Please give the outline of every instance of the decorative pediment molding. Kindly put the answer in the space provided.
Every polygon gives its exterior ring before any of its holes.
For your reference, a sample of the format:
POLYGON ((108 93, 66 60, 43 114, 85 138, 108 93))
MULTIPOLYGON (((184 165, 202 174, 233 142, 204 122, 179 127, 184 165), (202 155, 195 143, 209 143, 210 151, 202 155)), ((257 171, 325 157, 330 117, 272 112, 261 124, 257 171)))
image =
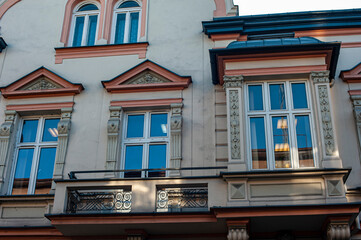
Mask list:
POLYGON ((74 95, 80 93, 84 89, 82 84, 74 84, 68 81, 54 73, 44 67, 38 69, 25 76, 5 87, 1 87, 0 90, 3 96, 3 97, 11 99, 18 98, 50 97, 59 96, 65 96, 74 95))
POLYGON ((348 83, 361 83, 361 63, 360 63, 353 68, 349 70, 345 70, 341 71, 340 76, 340 78, 344 81, 348 83))
POLYGON ((191 76, 180 76, 150 61, 146 60, 133 68, 127 71, 108 81, 102 81, 103 86, 107 91, 112 93, 133 92, 163 91, 178 90, 182 90, 188 87, 191 82, 191 76))

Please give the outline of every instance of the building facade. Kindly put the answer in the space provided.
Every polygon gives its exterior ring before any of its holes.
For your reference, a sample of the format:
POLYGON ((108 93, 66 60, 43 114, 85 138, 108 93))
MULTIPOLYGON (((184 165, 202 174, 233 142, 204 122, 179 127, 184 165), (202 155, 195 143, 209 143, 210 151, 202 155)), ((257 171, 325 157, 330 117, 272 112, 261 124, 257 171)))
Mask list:
POLYGON ((56 0, 40 1, 3 0, 0 6, 0 92, 0 239, 7 239, 243 239, 361 239, 359 214, 361 205, 360 149, 361 145, 361 9, 248 16, 238 16, 238 7, 230 0, 85 0, 56 0))

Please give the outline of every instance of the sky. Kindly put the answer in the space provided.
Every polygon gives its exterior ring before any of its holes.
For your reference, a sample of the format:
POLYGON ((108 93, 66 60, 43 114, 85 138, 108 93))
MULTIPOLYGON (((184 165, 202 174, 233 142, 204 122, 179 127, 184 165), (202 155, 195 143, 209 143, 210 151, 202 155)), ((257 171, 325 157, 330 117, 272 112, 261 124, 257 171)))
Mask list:
POLYGON ((361 8, 361 0, 295 0, 234 0, 234 3, 239 6, 239 11, 240 15, 249 15, 264 14, 273 13, 296 12, 301 11, 324 10, 349 9, 352 8, 361 8))

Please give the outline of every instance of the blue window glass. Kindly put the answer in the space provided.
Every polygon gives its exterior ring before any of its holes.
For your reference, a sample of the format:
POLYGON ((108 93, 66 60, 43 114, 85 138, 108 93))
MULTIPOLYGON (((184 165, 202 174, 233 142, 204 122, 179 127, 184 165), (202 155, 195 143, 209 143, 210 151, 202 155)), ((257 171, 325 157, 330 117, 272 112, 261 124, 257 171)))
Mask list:
POLYGON ((84 23, 85 17, 83 16, 79 17, 76 17, 74 33, 73 42, 72 46, 76 47, 77 46, 81 46, 82 40, 83 31, 84 27, 84 23))
POLYGON ((88 11, 95 10, 99 10, 97 6, 93 4, 87 4, 85 5, 81 7, 80 7, 78 11, 88 11))
POLYGON ((308 108, 306 92, 305 84, 303 83, 293 83, 292 85, 292 89, 293 103, 294 109, 299 109, 308 108))
POLYGON ((89 17, 89 24, 88 33, 87 46, 93 46, 95 42, 96 35, 97 19, 98 16, 96 15, 92 15, 90 16, 89 17))
POLYGON ((274 144, 275 166, 277 168, 290 168, 291 166, 290 151, 289 142, 288 123, 286 115, 281 117, 272 117, 273 142, 274 144))
POLYGON ((59 119, 46 119, 45 121, 43 134, 42 141, 44 142, 57 141, 58 139, 58 133, 57 126, 59 122, 59 119))
POLYGON ((264 118, 262 117, 251 117, 250 120, 251 143, 252 167, 254 169, 266 169, 267 167, 267 159, 266 142, 265 131, 264 118))
POLYGON ((119 44, 124 43, 125 25, 126 14, 119 14, 117 15, 116 26, 115 39, 114 43, 117 44, 119 44))
POLYGON ((135 7, 139 7, 139 4, 134 1, 127 1, 123 3, 117 8, 126 8, 135 7))
POLYGON ((271 108, 273 110, 286 109, 286 102, 284 85, 282 84, 272 84, 268 87, 270 88, 271 108))
POLYGON ((127 134, 127 138, 138 138, 143 137, 144 125, 144 115, 129 115, 128 118, 127 134))
POLYGON ((39 164, 38 168, 37 177, 36 183, 35 194, 48 194, 51 188, 54 166, 56 152, 56 148, 42 148, 40 154, 39 164))
MULTIPOLYGON (((164 168, 166 168, 166 152, 167 146, 164 144, 160 144, 162 145, 150 145, 149 148, 149 169, 164 168)), ((164 177, 165 175, 165 171, 149 171, 148 174, 149 177, 164 177)))
POLYGON ((311 132, 309 120, 309 116, 307 115, 305 116, 296 116, 295 119, 297 142, 299 161, 299 166, 302 167, 314 167, 313 155, 312 144, 311 132))
POLYGON ((150 136, 153 137, 167 136, 167 114, 152 114, 151 117, 151 123, 150 136))
POLYGON ((249 109, 250 111, 259 110, 263 110, 263 100, 262 85, 250 85, 249 87, 248 85, 249 101, 249 109))
POLYGON ((137 42, 138 38, 138 26, 139 16, 139 12, 135 12, 130 14, 131 19, 130 32, 129 39, 129 43, 132 43, 137 42))
POLYGON ((23 124, 23 127, 20 142, 24 143, 27 142, 35 142, 36 138, 37 131, 38 125, 38 120, 25 120, 23 124))
MULTIPOLYGON (((124 169, 126 170, 135 169, 142 169, 143 145, 132 145, 130 146, 126 146, 125 161, 125 165, 124 169)), ((126 172, 124 173, 124 177, 141 177, 141 173, 140 171, 138 172, 126 172)))
POLYGON ((20 195, 27 194, 28 188, 31 169, 34 150, 34 149, 30 148, 28 149, 20 149, 18 153, 18 156, 16 166, 15 175, 13 185, 12 194, 16 195, 20 195))

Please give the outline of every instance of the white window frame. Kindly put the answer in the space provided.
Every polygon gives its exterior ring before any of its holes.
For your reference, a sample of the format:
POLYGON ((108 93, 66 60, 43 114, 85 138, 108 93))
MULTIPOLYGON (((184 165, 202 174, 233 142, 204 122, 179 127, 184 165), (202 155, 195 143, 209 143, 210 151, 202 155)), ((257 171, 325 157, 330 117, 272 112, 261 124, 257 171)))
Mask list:
POLYGON ((246 145, 247 149, 248 169, 255 171, 272 170, 303 169, 313 169, 319 167, 318 161, 316 132, 315 127, 315 121, 314 121, 311 95, 311 90, 309 85, 309 81, 303 80, 283 80, 277 81, 273 80, 271 81, 254 81, 246 83, 243 91, 245 97, 244 101, 246 125, 246 129, 247 141, 246 145), (291 164, 290 168, 276 168, 273 148, 272 117, 275 116, 287 116, 289 141, 291 164), (296 127, 294 124, 295 117, 300 115, 305 115, 309 116, 309 121, 311 134, 313 153, 314 167, 299 167, 298 151, 297 144, 296 127), (266 145, 267 168, 263 169, 256 169, 252 168, 251 136, 250 125, 250 117, 264 117, 266 145), (269 86, 273 84, 284 84, 286 101, 286 109, 282 110, 271 110, 270 95, 269 86), (293 95, 291 85, 293 83, 304 83, 305 85, 308 108, 302 109, 293 109, 293 95), (248 86, 252 85, 262 85, 263 105, 264 110, 259 110, 249 111, 249 103, 248 86))
POLYGON ((138 27, 137 38, 137 42, 139 42, 140 36, 141 22, 142 6, 140 2, 141 1, 131 0, 126 0, 122 1, 119 1, 115 6, 113 10, 112 28, 111 35, 111 43, 113 44, 115 43, 116 23, 117 18, 118 14, 126 14, 123 43, 120 44, 124 44, 129 43, 130 29, 130 22, 131 24, 130 14, 134 12, 139 12, 138 27), (139 7, 128 8, 124 8, 120 9, 118 7, 123 3, 128 1, 132 1, 136 2, 139 6, 139 7))
MULTIPOLYGON (((38 116, 24 117, 20 119, 19 126, 16 136, 16 145, 14 153, 11 173, 11 177, 9 183, 8 191, 7 195, 12 195, 13 186, 18 158, 18 154, 20 149, 34 148, 34 150, 31 168, 30 173, 28 189, 27 194, 34 194, 36 185, 37 175, 40 158, 41 149, 43 148, 58 147, 58 141, 48 142, 41 142, 44 130, 45 120, 50 119, 59 119, 60 121, 60 116, 48 116, 38 116), (27 143, 20 143, 21 136, 25 120, 38 120, 37 132, 35 142, 27 143)), ((55 167, 55 158, 54 160, 54 169, 55 167)))
MULTIPOLYGON (((149 145, 166 145, 166 169, 169 165, 170 153, 170 113, 166 111, 133 111, 125 114, 124 115, 123 127, 122 136, 122 145, 121 150, 122 148, 121 159, 121 169, 124 170, 125 168, 125 162, 126 146, 137 145, 143 145, 142 164, 142 169, 148 169, 149 163, 149 145), (167 136, 161 137, 150 137, 150 133, 151 115, 154 114, 167 114, 167 136), (128 121, 128 116, 133 115, 140 115, 142 114, 144 115, 144 119, 143 138, 126 138, 127 131, 128 121)), ((146 177, 145 171, 142 171, 141 176, 142 178, 146 177)), ((122 173, 120 177, 124 177, 124 173, 122 173)), ((168 171, 166 171, 166 176, 168 176, 168 171)))
POLYGON ((97 2, 89 1, 84 1, 79 4, 74 8, 72 16, 72 20, 71 25, 69 37, 69 46, 73 47, 73 42, 75 31, 76 18, 81 16, 85 16, 84 22, 84 26, 82 35, 82 39, 81 46, 87 46, 89 27, 89 16, 97 15, 97 23, 95 36, 94 43, 96 43, 97 38, 100 19, 100 12, 101 8, 99 4, 97 2), (83 6, 88 4, 92 4, 97 6, 98 10, 87 11, 83 11, 79 12, 77 11, 83 6))

